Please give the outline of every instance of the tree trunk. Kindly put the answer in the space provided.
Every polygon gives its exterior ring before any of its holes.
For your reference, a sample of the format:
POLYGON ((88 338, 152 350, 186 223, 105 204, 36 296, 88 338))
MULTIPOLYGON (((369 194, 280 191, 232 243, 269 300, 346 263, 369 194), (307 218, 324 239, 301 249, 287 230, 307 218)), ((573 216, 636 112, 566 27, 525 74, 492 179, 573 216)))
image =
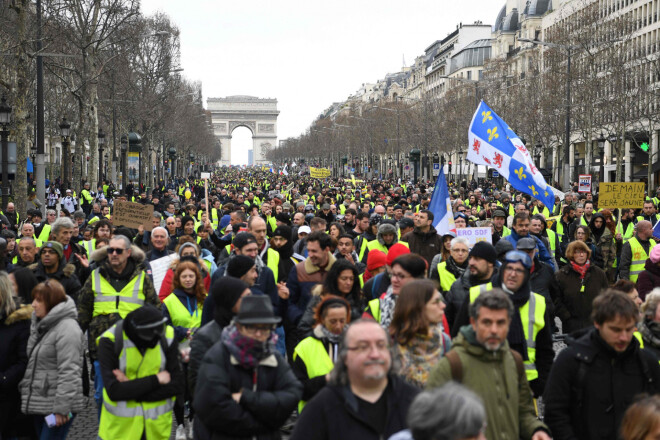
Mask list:
MULTIPOLYGON (((28 128, 27 120, 32 109, 32 103, 29 97, 32 84, 27 78, 31 78, 30 69, 32 61, 27 55, 29 47, 26 25, 28 20, 27 9, 30 3, 24 0, 16 9, 17 15, 17 39, 19 43, 16 49, 16 75, 13 80, 14 101, 13 106, 14 136, 17 147, 17 167, 13 187, 13 199, 15 203, 15 208, 22 219, 26 219, 27 189, 27 158, 28 128)), ((37 185, 44 185, 46 182, 36 182, 37 185)))

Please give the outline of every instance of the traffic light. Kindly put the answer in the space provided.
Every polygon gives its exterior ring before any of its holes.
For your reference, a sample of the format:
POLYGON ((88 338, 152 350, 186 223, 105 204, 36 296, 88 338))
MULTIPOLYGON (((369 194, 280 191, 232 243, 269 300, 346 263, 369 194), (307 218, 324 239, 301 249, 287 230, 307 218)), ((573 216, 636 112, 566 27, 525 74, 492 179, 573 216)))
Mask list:
POLYGON ((448 163, 448 171, 450 175, 452 172, 452 163, 450 160, 448 163))
POLYGON ((641 144, 640 147, 644 152, 648 152, 649 148, 649 144, 645 142, 641 144))
POLYGON ((441 166, 442 167, 444 168, 445 163, 445 159, 443 155, 442 154, 440 158, 441 166))

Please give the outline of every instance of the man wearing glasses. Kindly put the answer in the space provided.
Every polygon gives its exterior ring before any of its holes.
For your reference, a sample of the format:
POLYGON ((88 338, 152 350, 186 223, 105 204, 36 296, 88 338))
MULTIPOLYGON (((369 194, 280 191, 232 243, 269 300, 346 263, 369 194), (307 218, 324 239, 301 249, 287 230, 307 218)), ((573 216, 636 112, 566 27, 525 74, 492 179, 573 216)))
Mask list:
POLYGON ((299 418, 290 440, 299 440, 316 438, 334 440, 353 438, 366 440, 387 438, 407 427, 406 416, 410 405, 419 390, 391 372, 392 362, 388 336, 383 328, 377 322, 370 320, 359 320, 350 325, 341 342, 338 359, 330 375, 330 381, 305 407, 299 418))
POLYGON ((135 246, 132 246, 130 240, 122 235, 116 235, 111 238, 108 246, 101 248, 94 254, 98 261, 98 268, 94 269, 82 288, 78 305, 78 319, 83 332, 89 330, 89 353, 95 367, 95 397, 100 412, 102 401, 102 384, 100 367, 96 354, 96 339, 120 319, 125 319, 128 313, 139 308, 145 304, 151 304, 160 309, 160 302, 154 289, 152 281, 145 271, 145 253, 135 246))

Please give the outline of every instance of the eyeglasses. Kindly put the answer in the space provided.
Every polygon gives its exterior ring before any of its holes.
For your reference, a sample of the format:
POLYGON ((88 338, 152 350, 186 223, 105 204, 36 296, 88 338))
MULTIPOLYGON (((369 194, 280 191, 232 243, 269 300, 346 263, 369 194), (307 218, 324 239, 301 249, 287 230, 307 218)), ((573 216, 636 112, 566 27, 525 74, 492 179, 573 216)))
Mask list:
POLYGON ((274 325, 262 325, 246 324, 241 326, 243 327, 243 328, 247 333, 255 335, 258 333, 266 334, 270 334, 274 329, 274 325))
POLYGON ((404 280, 404 279, 408 278, 408 275, 401 273, 392 273, 391 276, 391 278, 396 278, 400 280, 404 280))
POLYGON ((116 253, 117 255, 121 255, 126 249, 122 248, 114 248, 108 247, 107 249, 107 253, 109 254, 116 253))
POLYGON ((368 342, 360 342, 356 345, 352 347, 346 347, 350 351, 354 351, 360 354, 365 354, 370 352, 374 348, 379 352, 384 352, 388 351, 390 347, 387 341, 382 340, 376 342, 372 344, 368 342))

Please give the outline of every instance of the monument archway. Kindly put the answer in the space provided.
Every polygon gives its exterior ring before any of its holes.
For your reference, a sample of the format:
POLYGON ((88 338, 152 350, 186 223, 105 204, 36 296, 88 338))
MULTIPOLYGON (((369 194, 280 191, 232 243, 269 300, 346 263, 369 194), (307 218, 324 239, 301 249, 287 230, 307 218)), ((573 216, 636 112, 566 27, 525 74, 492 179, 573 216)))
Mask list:
POLYGON ((277 117, 280 113, 277 109, 277 99, 263 98, 241 95, 222 98, 207 98, 207 108, 211 113, 214 134, 220 143, 221 155, 220 165, 231 165, 231 146, 232 132, 238 127, 246 127, 253 133, 252 164, 257 165, 268 163, 266 156, 269 151, 277 146, 277 117))

